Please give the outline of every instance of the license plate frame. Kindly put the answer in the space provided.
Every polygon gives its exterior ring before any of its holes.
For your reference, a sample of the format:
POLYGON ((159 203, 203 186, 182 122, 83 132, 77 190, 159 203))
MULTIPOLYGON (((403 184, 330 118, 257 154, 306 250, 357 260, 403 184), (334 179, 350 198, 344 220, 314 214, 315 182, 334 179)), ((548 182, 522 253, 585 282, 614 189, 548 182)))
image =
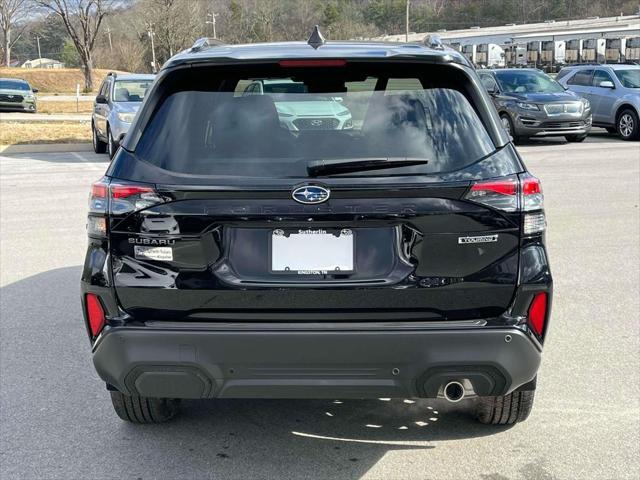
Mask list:
POLYGON ((278 275, 313 275, 318 276, 355 273, 355 250, 356 244, 355 233, 352 229, 344 228, 322 228, 310 229, 292 228, 290 229, 275 229, 270 232, 268 245, 269 259, 269 272, 278 275), (346 249, 341 252, 335 250, 336 247, 346 249), (309 262, 312 257, 315 265, 309 262))

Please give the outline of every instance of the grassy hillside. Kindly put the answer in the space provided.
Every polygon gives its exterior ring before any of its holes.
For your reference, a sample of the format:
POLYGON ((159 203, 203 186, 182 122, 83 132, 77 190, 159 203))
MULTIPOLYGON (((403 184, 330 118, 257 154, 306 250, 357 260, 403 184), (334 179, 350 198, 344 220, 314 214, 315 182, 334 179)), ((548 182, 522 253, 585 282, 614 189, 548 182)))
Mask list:
MULTIPOLYGON (((76 84, 80 84, 81 92, 84 85, 84 78, 80 69, 73 69, 69 68, 61 69, 39 69, 13 68, 2 67, 0 70, 0 77, 19 78, 28 81, 32 87, 36 88, 43 93, 58 93, 73 94, 76 90, 76 84)), ((109 70, 95 69, 93 74, 94 84, 94 89, 97 89, 109 70)))

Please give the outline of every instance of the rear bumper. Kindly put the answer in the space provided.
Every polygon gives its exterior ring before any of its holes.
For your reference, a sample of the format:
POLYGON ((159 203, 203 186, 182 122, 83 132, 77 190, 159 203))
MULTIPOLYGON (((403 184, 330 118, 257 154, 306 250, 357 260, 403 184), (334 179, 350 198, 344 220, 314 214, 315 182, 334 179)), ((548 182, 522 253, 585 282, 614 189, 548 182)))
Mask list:
POLYGON ((452 380, 469 380, 476 395, 504 395, 533 380, 540 364, 541 354, 539 347, 527 334, 516 328, 467 327, 451 329, 424 328, 402 329, 277 329, 271 328, 247 330, 229 328, 160 328, 144 327, 116 327, 105 330, 94 346, 93 360, 97 372, 106 383, 126 394, 154 397, 183 398, 321 398, 436 397, 442 386, 452 380))

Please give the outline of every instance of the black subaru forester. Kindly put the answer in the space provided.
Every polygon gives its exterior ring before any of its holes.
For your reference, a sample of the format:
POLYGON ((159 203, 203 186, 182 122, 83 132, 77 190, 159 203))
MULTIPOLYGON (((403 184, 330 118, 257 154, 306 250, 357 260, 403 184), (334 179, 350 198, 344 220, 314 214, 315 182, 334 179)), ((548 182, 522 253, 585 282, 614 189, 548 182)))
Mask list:
POLYGON ((544 241, 546 223, 540 182, 527 172, 473 68, 465 58, 432 38, 425 44, 326 42, 316 30, 308 42, 227 46, 204 39, 166 62, 105 176, 92 186, 88 222, 89 244, 82 276, 82 303, 96 370, 107 385, 116 413, 124 420, 140 423, 161 422, 174 416, 181 398, 445 398, 452 402, 475 397, 477 419, 486 424, 510 424, 526 419, 531 409, 551 305, 552 281, 544 241))

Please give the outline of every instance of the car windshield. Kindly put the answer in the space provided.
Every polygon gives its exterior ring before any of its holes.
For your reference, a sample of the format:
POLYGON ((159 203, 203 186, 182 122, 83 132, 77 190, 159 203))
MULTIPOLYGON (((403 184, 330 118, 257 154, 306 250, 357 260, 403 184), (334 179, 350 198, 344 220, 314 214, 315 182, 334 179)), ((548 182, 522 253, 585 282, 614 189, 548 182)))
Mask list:
POLYGON ((2 79, 4 80, 0 80, 0 89, 11 90, 16 90, 29 91, 31 90, 29 84, 25 82, 16 80, 8 80, 2 79))
POLYGON ((145 96, 147 91, 152 84, 152 80, 119 80, 115 82, 114 99, 115 102, 142 102, 145 96))
POLYGON ((507 93, 559 93, 564 91, 563 87, 544 73, 535 71, 496 71, 496 77, 502 90, 507 93))
MULTIPOLYGON (((191 80, 180 90, 168 95, 142 133, 134 151, 139 158, 171 171, 190 174, 273 177, 306 177, 308 163, 319 160, 408 158, 429 160, 412 166, 398 166, 381 174, 423 174, 448 172, 464 168, 495 151, 494 144, 460 84, 439 78, 435 73, 424 77, 390 76, 379 66, 375 75, 346 71, 336 78, 313 71, 296 76, 296 84, 287 83, 291 77, 283 77, 284 89, 261 89, 245 78, 222 79, 217 83, 205 84, 206 75, 199 74, 197 85, 191 80)), ((382 175, 378 172, 356 173, 362 175, 382 175)), ((275 84, 271 76, 269 86, 275 84)))
POLYGON ((619 80, 622 85, 627 88, 640 88, 640 67, 635 69, 621 70, 614 70, 615 74, 619 80))

